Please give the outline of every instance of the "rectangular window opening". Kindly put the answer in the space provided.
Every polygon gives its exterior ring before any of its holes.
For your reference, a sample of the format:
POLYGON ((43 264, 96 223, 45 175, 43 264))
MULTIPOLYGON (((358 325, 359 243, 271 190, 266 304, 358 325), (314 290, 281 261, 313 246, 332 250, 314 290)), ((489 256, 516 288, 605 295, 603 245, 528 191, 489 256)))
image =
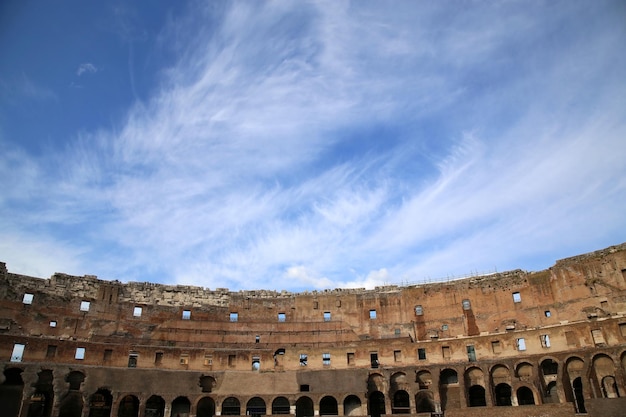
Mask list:
POLYGON ((355 354, 352 352, 348 352, 347 355, 347 364, 350 365, 354 365, 355 363, 355 354))
POLYGON ((137 367, 138 355, 137 353, 131 353, 129 354, 128 363, 128 367, 131 368, 135 368, 137 367))
POLYGON ((285 322, 286 320, 286 314, 284 313, 278 313, 278 322, 285 322))
POLYGON ((212 355, 208 354, 205 354, 204 361, 204 366, 212 366, 213 362, 213 359, 212 355))
POLYGON ((491 344, 493 353, 502 353, 502 346, 500 342, 501 341, 492 341, 491 344))
POLYGON ((180 365, 188 365, 189 363, 189 355, 187 354, 181 354, 179 360, 180 365))
POLYGON ((462 304, 463 310, 470 310, 471 308, 471 304, 469 299, 464 299, 463 301, 462 299, 462 304))
POLYGON ((544 313, 545 317, 549 317, 547 318, 551 317, 551 312, 550 310, 546 310, 544 313))
POLYGON ((238 313, 236 312, 231 312, 229 317, 231 322, 237 322, 238 320, 238 313))
POLYGON ((46 358, 50 359, 55 357, 56 356, 57 346, 55 345, 48 345, 47 348, 46 354, 46 358))
POLYGON ((375 352, 371 352, 370 355, 371 368, 373 368, 375 369, 379 367, 379 363, 378 354, 375 352))
POLYGON ((377 313, 375 309, 373 309, 369 311, 369 318, 372 319, 376 319, 377 317, 377 313))
POLYGON ((103 355, 103 362, 107 363, 111 361, 113 350, 111 349, 105 349, 103 355))
POLYGON ((191 316, 191 311, 189 310, 183 310, 182 315, 182 319, 185 320, 190 320, 191 316))
POLYGON ((423 315, 423 307, 421 305, 417 305, 416 307, 415 305, 415 315, 416 315, 420 316, 423 315))
POLYGON ((57 321, 53 321, 55 320, 49 322, 49 326, 52 328, 56 328, 57 326, 57 321))
POLYGON ((322 354, 323 364, 325 366, 329 366, 331 363, 331 358, 330 353, 324 353, 322 354))
POLYGON ((29 293, 25 293, 23 297, 23 304, 28 305, 32 304, 34 296, 34 295, 29 293))
POLYGON ((476 357, 475 348, 473 345, 468 345, 466 346, 467 350, 468 360, 470 362, 474 362, 476 361, 476 357))
POLYGON ((523 338, 518 338, 517 341, 517 349, 520 351, 524 351, 526 350, 526 346, 525 339, 523 338))
POLYGON ((77 349, 76 347, 75 358, 77 360, 82 360, 85 358, 86 348, 82 347, 78 347, 77 349))
POLYGON ((604 346, 606 343, 602 333, 601 329, 595 329, 593 330, 592 331, 592 337, 595 345, 598 346, 604 346))
POLYGON ((308 355, 306 354, 300 354, 300 366, 307 366, 308 364, 308 355))
POLYGON ((142 307, 134 307, 133 314, 134 317, 141 317, 142 313, 142 307))
POLYGON ((331 313, 329 312, 324 312, 323 315, 324 321, 331 321, 331 313))
POLYGON ((402 355, 401 350, 394 350, 393 355, 394 353, 394 362, 402 362, 402 355))
POLYGON ((228 355, 228 366, 230 367, 234 367, 236 363, 236 355, 232 354, 228 355))
POLYGON ((310 386, 307 384, 301 384, 300 387, 300 392, 309 392, 310 390, 310 386))
POLYGON ((163 352, 156 352, 155 355, 154 364, 156 365, 160 365, 162 364, 163 356, 163 352))
POLYGON ((82 301, 80 305, 80 311, 87 312, 89 311, 90 307, 90 302, 88 301, 82 301))
POLYGON ((450 347, 448 346, 442 346, 442 355, 444 359, 450 359, 451 355, 450 347))
POLYGON ((424 348, 418 348, 418 360, 426 360, 426 349, 424 348))
POLYGON ((521 294, 519 292, 515 292, 513 293, 512 294, 514 303, 520 303, 521 301, 521 294))
POLYGON ((619 328, 621 336, 626 337, 626 323, 620 323, 619 326, 619 328))
POLYGON ((540 336, 541 346, 544 348, 548 348, 552 345, 550 345, 550 340, 549 335, 545 334, 541 335, 540 336))
POLYGON ((23 344, 15 343, 13 349, 10 361, 13 362, 21 362, 23 358, 24 348, 25 350, 25 345, 23 344))

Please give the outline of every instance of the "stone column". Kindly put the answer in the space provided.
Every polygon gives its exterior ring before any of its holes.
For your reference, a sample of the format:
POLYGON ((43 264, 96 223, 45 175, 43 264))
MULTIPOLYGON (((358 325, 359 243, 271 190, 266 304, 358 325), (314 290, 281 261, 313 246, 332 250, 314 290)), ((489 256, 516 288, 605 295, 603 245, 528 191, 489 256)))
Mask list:
POLYGON ((465 371, 463 370, 462 369, 460 373, 458 368, 453 368, 456 372, 457 370, 457 375, 459 387, 459 393, 460 397, 459 400, 460 408, 464 409, 468 407, 467 402, 467 394, 465 380, 465 371))
POLYGON ((30 404, 30 396, 34 393, 37 380, 36 370, 31 367, 27 366, 21 375, 22 380, 24 384, 22 391, 22 395, 20 409, 18 415, 23 417, 27 417, 30 404))

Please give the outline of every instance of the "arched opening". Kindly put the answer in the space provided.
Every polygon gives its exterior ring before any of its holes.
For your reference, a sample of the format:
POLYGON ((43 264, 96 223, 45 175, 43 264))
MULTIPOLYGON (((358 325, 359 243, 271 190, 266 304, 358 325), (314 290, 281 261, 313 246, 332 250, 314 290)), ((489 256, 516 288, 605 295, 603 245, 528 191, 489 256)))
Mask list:
POLYGON ((24 384, 21 376, 22 370, 18 368, 9 368, 4 371, 5 380, 0 386, 0 402, 3 414, 9 417, 18 417, 20 410, 24 384))
POLYGON ((119 405, 118 417, 137 417, 139 412, 139 399, 132 395, 126 395, 121 401, 119 405))
POLYGON ((306 397, 300 397, 296 402, 296 417, 312 417, 314 414, 313 402, 310 398, 305 396, 306 397))
POLYGON ((477 407, 486 406, 486 402, 485 389, 483 386, 478 385, 474 385, 469 388, 468 393, 468 407, 477 407))
POLYGON ((458 383, 458 376, 457 372, 451 369, 445 369, 441 371, 440 378, 440 384, 439 388, 442 412, 448 409, 460 408, 460 393, 458 383))
POLYGON ((579 413, 586 413, 586 409, 584 403, 583 386, 581 377, 576 377, 572 383, 572 386, 574 395, 576 412, 579 413))
POLYGON ((247 402, 246 409, 246 415, 254 416, 256 417, 261 416, 266 414, 266 406, 265 402, 262 398, 258 397, 253 397, 247 402))
POLYGON ((436 412, 436 409, 434 400, 434 396, 432 392, 427 390, 421 390, 415 395, 416 411, 418 413, 436 412))
POLYGON ((208 397, 203 397, 198 403, 196 413, 196 417, 213 417, 215 414, 215 402, 212 398, 208 397))
POLYGON ((382 415, 386 414, 385 401, 384 394, 379 391, 374 391, 369 394, 368 403, 368 414, 372 417, 379 417, 382 415))
POLYGON ((541 362, 541 367, 543 375, 557 375, 558 371, 558 363, 555 361, 551 359, 545 359, 545 360, 541 362))
POLYGON ((544 403, 559 403, 558 391, 557 390, 557 385, 555 381, 552 381, 547 385, 544 398, 544 403))
POLYGON ((385 381, 383 376, 379 374, 373 374, 369 376, 368 381, 368 392, 373 392, 377 391, 384 392, 385 390, 385 381))
POLYGON ((602 380, 602 386, 603 396, 606 398, 618 398, 619 394, 615 378, 612 376, 605 376, 602 380))
POLYGON ((516 377, 523 381, 528 381, 532 378, 533 374, 533 366, 527 362, 523 362, 518 365, 515 370, 516 377))
POLYGON ((85 376, 84 374, 78 371, 72 371, 67 375, 66 380, 69 384, 69 389, 73 391, 77 391, 81 389, 81 384, 84 382, 85 376))
POLYGON ((535 403, 534 396, 532 390, 527 387, 523 386, 519 388, 518 387, 517 394, 518 405, 522 406, 525 405, 534 405, 535 403))
POLYGON ((110 417, 111 408, 112 404, 112 395, 110 391, 104 388, 100 388, 90 397, 89 406, 89 417, 110 417))
POLYGON ((227 397, 222 403, 222 410, 221 414, 224 415, 240 415, 240 403, 238 399, 234 397, 227 397))
POLYGON ((344 407, 344 411, 343 415, 348 416, 359 416, 364 414, 361 411, 361 400, 357 396, 353 395, 349 395, 349 396, 345 398, 343 403, 344 407))
POLYGON ((400 390, 395 392, 393 396, 392 407, 392 414, 410 414, 410 406, 409 395, 405 390, 400 390))
POLYGON ((338 415, 338 404, 335 398, 331 396, 324 396, 320 401, 320 405, 319 414, 323 416, 324 415, 338 415))
POLYGON ((28 417, 50 417, 52 410, 52 405, 54 396, 53 383, 53 375, 51 370, 43 370, 38 373, 38 380, 35 386, 35 392, 31 395, 29 408, 28 411, 28 417))
POLYGON ((399 372, 392 375, 390 380, 391 384, 390 390, 391 392, 395 392, 401 390, 405 390, 405 391, 409 389, 409 385, 406 376, 406 374, 402 372, 399 372))
POLYGON ((178 397, 172 402, 171 417, 189 417, 191 405, 190 401, 187 397, 181 396, 178 397))
POLYGON ((602 354, 595 356, 593 360, 592 374, 596 377, 591 380, 597 389, 593 392, 600 391, 603 398, 615 398, 619 397, 617 386, 615 383, 615 368, 613 360, 609 356, 602 354))
POLYGON ((426 389, 429 389, 432 383, 432 376, 430 372, 425 370, 423 370, 416 373, 416 384, 417 382, 420 390, 426 389))
POLYGON ((144 417, 164 417, 165 402, 163 398, 159 396, 153 395, 147 400, 145 408, 144 417))
POLYGON ((272 405, 272 415, 283 414, 290 414, 290 404, 287 398, 285 397, 278 397, 273 400, 272 405))
POLYGON ((512 406, 511 397, 511 386, 505 383, 501 383, 496 386, 495 389, 496 406, 512 406))
POLYGON ((216 379, 210 376, 201 376, 200 379, 199 384, 202 388, 202 392, 208 393, 212 392, 212 391, 216 384, 216 379))

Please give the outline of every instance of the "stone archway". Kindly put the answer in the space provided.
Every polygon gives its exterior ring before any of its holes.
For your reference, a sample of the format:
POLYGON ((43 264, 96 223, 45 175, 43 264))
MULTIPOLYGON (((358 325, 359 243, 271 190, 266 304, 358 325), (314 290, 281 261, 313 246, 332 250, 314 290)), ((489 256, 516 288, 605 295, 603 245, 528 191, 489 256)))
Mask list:
POLYGON ((159 396, 154 395, 147 399, 144 413, 144 417, 164 417, 165 402, 163 398, 159 396))
POLYGON ((359 416, 364 414, 362 411, 361 402, 360 398, 355 395, 348 395, 344 400, 343 405, 344 411, 343 416, 359 416))
POLYGON ((531 389, 525 386, 523 386, 518 388, 517 393, 517 398, 518 404, 519 406, 528 405, 535 405, 535 402, 534 395, 531 389))
POLYGON ((299 398, 296 402, 296 417, 312 417, 314 414, 314 410, 313 401, 308 397, 304 396, 299 398))
POLYGON ((118 413, 118 417, 138 417, 139 411, 139 400, 136 396, 132 395, 126 395, 121 401, 119 405, 118 413))
POLYGON ((374 391, 369 394, 368 401, 368 414, 372 417, 379 417, 386 414, 385 399, 384 394, 379 391, 374 391))
POLYGON ((319 409, 319 413, 321 416, 326 415, 338 415, 338 405, 337 401, 334 397, 330 396, 324 396, 320 401, 319 409))
POLYGON ((203 397, 198 403, 196 409, 196 417, 214 417, 216 408, 215 402, 212 397, 203 397))
POLYGON ((9 368, 4 371, 5 380, 0 386, 0 402, 3 414, 9 417, 18 417, 20 411, 24 386, 21 374, 23 369, 15 368, 9 368))
POLYGON ((290 405, 289 400, 285 397, 280 396, 274 399, 272 403, 272 409, 271 414, 273 415, 286 414, 290 414, 290 405))
POLYGON ((511 406, 512 404, 511 398, 512 392, 510 385, 506 383, 499 383, 495 388, 495 392, 496 406, 511 406))

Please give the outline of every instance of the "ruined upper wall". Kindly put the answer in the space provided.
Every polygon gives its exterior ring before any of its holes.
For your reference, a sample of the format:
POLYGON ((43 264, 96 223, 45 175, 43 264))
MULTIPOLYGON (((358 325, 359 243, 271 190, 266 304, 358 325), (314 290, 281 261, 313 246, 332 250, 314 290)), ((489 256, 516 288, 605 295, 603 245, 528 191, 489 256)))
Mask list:
POLYGON ((95 275, 74 276, 57 272, 48 279, 37 278, 8 272, 5 263, 0 263, 0 279, 5 282, 0 287, 0 297, 9 300, 17 300, 26 292, 35 291, 57 297, 71 299, 80 298, 96 300, 111 296, 114 302, 145 304, 157 304, 163 306, 179 306, 198 307, 207 306, 226 307, 233 304, 240 304, 247 300, 272 299, 294 304, 296 299, 323 299, 327 297, 345 297, 356 296, 361 299, 377 298, 384 294, 417 293, 425 295, 444 292, 465 293, 477 291, 484 294, 536 285, 543 285, 547 292, 553 291, 556 284, 559 292, 568 291, 567 284, 558 282, 560 278, 567 279, 578 276, 586 282, 600 279, 610 286, 623 288, 626 274, 626 243, 600 250, 560 260, 547 270, 530 273, 520 270, 516 270, 443 282, 403 286, 393 285, 383 286, 370 290, 362 288, 354 289, 338 289, 297 293, 285 291, 259 290, 245 290, 234 292, 224 288, 212 289, 186 285, 170 285, 142 282, 125 282, 100 280, 95 275))

